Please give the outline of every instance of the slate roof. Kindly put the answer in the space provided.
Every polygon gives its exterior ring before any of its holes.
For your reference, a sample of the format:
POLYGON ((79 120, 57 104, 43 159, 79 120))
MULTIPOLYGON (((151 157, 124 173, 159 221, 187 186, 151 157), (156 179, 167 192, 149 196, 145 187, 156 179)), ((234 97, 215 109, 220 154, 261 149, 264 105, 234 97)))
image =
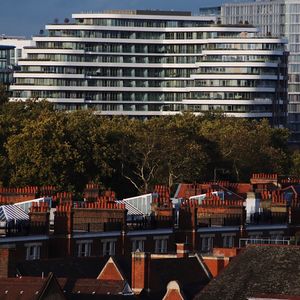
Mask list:
MULTIPOLYGON (((91 279, 71 279, 60 278, 58 281, 67 297, 69 299, 120 299, 123 297, 122 292, 124 289, 126 283, 123 281, 115 281, 91 279)), ((126 299, 131 299, 136 297, 132 295, 126 295, 126 299)))
POLYGON ((0 285, 0 299, 22 299, 26 300, 37 299, 42 288, 46 281, 46 279, 38 278, 34 278, 27 277, 29 278, 1 278, 0 285))
POLYGON ((56 298, 54 299, 65 299, 65 298, 58 282, 53 274, 49 274, 49 277, 29 277, 7 278, 1 278, 0 283, 0 299, 15 300, 19 299, 22 300, 33 300, 48 299, 46 295, 51 296, 56 298), (55 286, 52 285, 55 284, 55 286))
POLYGON ((18 274, 25 276, 34 276, 38 277, 42 275, 47 276, 50 272, 54 274, 56 278, 91 278, 95 279, 98 276, 108 259, 108 257, 87 257, 81 258, 73 257, 75 258, 70 257, 68 258, 64 258, 50 259, 40 260, 26 261, 20 262, 17 266, 18 274))
POLYGON ((188 258, 180 258, 182 259, 174 258, 152 259, 150 265, 150 293, 148 296, 152 299, 162 299, 166 292, 167 285, 170 281, 174 280, 178 281, 185 295, 190 299, 198 293, 204 286, 208 284, 209 280, 207 275, 196 257, 190 257, 188 258))
MULTIPOLYGON (((21 262, 17 266, 19 274, 23 276, 32 276, 41 277, 41 275, 47 276, 50 272, 54 274, 62 288, 67 295, 72 295, 72 299, 89 299, 98 295, 102 295, 109 299, 117 299, 120 297, 125 297, 121 294, 126 283, 123 281, 96 280, 107 261, 108 257, 88 257, 86 258, 73 258, 53 259, 21 262)), ((187 258, 151 258, 150 264, 149 293, 144 292, 137 297, 140 299, 162 299, 166 292, 167 285, 170 281, 175 280, 179 282, 185 295, 191 300, 209 281, 209 279, 197 257, 195 256, 187 258)), ((132 266, 130 257, 114 257, 115 263, 129 285, 131 285, 131 276, 132 266)), ((136 296, 125 296, 127 299, 136 298, 136 296)))
POLYGON ((245 300, 249 297, 252 297, 261 294, 268 294, 300 296, 300 247, 294 246, 288 246, 270 245, 266 246, 258 245, 251 245, 242 251, 217 278, 213 279, 195 298, 200 300, 216 300, 220 299, 225 300, 245 300))
MULTIPOLYGON (((46 276, 50 273, 54 274, 56 278, 81 279, 96 279, 100 273, 107 262, 109 258, 108 256, 104 257, 70 257, 64 258, 50 259, 27 261, 23 261, 17 264, 17 273, 22 276, 34 276, 38 277, 42 275, 46 276)), ((114 260, 119 268, 122 270, 124 276, 129 283, 131 282, 131 258, 129 257, 119 256, 121 257, 114 257, 114 260)))

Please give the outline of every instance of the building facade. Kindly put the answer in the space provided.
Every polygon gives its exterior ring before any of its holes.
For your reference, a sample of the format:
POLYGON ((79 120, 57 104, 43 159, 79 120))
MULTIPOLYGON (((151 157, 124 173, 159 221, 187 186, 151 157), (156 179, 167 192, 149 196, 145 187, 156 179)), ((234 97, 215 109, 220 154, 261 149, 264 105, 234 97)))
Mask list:
POLYGON ((3 85, 8 89, 9 84, 12 83, 13 77, 13 68, 11 64, 11 56, 10 58, 11 51, 14 51, 14 47, 12 46, 4 46, 0 45, 0 84, 3 85))
POLYGON ((293 133, 292 140, 296 142, 300 142, 300 2, 297 0, 258 0, 254 2, 228 3, 222 6, 221 14, 222 22, 228 24, 237 24, 246 22, 260 28, 262 34, 268 35, 285 36, 288 40, 287 50, 289 51, 289 95, 288 118, 289 127, 293 133))
POLYGON ((191 111, 198 113, 219 109, 230 115, 252 118, 269 118, 277 125, 283 125, 286 114, 286 81, 284 39, 269 37, 257 38, 257 29, 248 25, 228 26, 217 24, 215 16, 193 16, 188 12, 134 11, 108 11, 101 13, 82 13, 73 15, 74 23, 46 25, 47 35, 33 37, 36 47, 27 50, 29 59, 19 61, 21 71, 15 74, 15 84, 10 88, 13 92, 13 99, 44 98, 55 103, 58 109, 67 110, 82 108, 91 108, 105 115, 130 115, 143 117, 177 113, 183 111, 191 111))
POLYGON ((11 46, 15 47, 10 51, 10 64, 14 66, 17 66, 19 58, 20 59, 26 59, 27 55, 26 50, 27 47, 31 47, 34 46, 34 41, 29 39, 27 39, 24 37, 1 35, 0 36, 0 45, 3 46, 11 46))

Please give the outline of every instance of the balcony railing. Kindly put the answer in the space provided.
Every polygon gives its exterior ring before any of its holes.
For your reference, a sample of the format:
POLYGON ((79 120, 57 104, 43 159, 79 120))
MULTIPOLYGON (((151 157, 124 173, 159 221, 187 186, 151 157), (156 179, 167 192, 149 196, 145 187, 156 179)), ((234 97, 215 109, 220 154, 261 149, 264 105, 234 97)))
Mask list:
POLYGON ((290 245, 290 239, 286 238, 280 239, 255 238, 256 239, 248 238, 242 238, 240 239, 239 240, 239 248, 244 247, 250 244, 265 245, 275 244, 282 245, 290 245))

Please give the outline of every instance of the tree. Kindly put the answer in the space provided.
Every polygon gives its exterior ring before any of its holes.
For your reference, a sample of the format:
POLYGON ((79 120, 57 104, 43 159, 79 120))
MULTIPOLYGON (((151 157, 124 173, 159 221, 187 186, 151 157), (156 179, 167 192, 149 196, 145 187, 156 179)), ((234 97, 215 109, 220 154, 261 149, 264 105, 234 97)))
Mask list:
POLYGON ((9 100, 7 89, 7 87, 5 85, 1 84, 0 85, 0 107, 4 104, 8 102, 9 100))
POLYGON ((122 175, 131 182, 140 194, 149 192, 151 185, 151 183, 157 175, 158 168, 162 158, 161 140, 160 129, 155 123, 155 119, 154 119, 143 122, 136 120, 132 120, 128 126, 124 128, 123 135, 121 139, 121 161, 122 175))
POLYGON ((93 111, 76 111, 66 115, 67 120, 65 128, 65 132, 68 137, 68 141, 74 152, 76 152, 78 156, 77 161, 82 167, 83 171, 76 174, 77 178, 74 177, 74 184, 79 192, 83 190, 86 183, 92 181, 100 183, 104 177, 110 175, 111 169, 108 162, 110 158, 108 152, 109 147, 108 146, 101 126, 102 122, 102 117, 95 115, 93 111))
POLYGON ((62 188, 70 190, 74 187, 74 180, 75 174, 83 174, 84 170, 82 163, 79 159, 79 155, 77 151, 73 149, 64 130, 66 122, 66 115, 59 113, 54 113, 50 114, 42 114, 35 120, 30 120, 26 121, 23 128, 20 133, 9 137, 6 146, 8 157, 12 166, 12 171, 11 184, 16 186, 31 185, 56 185, 62 188))
POLYGON ((158 174, 160 182, 172 187, 175 182, 198 182, 206 178, 208 173, 208 169, 211 159, 208 149, 211 143, 207 140, 199 133, 199 129, 202 118, 201 118, 189 113, 185 113, 174 117, 169 117, 165 119, 160 119, 162 124, 158 125, 163 129, 164 138, 162 140, 162 160, 158 174))
POLYGON ((221 163, 218 167, 228 169, 235 176, 231 179, 239 180, 248 180, 253 172, 284 172, 288 166, 287 159, 287 148, 282 146, 287 143, 287 130, 275 129, 271 128, 267 120, 263 120, 259 122, 255 121, 249 121, 245 119, 229 118, 224 117, 223 119, 218 119, 214 121, 203 121, 201 130, 204 136, 211 141, 215 141, 222 156, 221 163), (278 135, 282 135, 282 140, 278 141, 278 135))
POLYGON ((299 151, 294 151, 291 158, 292 165, 291 166, 290 174, 298 178, 300 178, 300 151, 298 150, 299 151))

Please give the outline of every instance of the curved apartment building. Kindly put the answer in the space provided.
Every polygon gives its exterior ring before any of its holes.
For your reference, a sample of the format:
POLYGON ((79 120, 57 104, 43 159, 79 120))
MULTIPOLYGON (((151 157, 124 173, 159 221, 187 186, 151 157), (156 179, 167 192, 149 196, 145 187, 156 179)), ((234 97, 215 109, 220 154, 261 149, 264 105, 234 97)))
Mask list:
POLYGON ((261 38, 257 37, 257 29, 248 25, 229 26, 214 23, 213 17, 193 16, 188 12, 136 11, 107 11, 100 13, 82 13, 73 15, 74 23, 46 25, 46 35, 33 37, 36 46, 26 49, 29 58, 19 61, 21 70, 15 74, 15 84, 10 88, 13 92, 12 99, 44 98, 56 103, 57 109, 68 110, 84 108, 94 109, 105 115, 119 115, 148 116, 178 113, 185 110, 197 113, 219 109, 233 116, 256 118, 270 118, 275 125, 284 124, 286 115, 287 86, 285 40, 269 37, 261 38))

